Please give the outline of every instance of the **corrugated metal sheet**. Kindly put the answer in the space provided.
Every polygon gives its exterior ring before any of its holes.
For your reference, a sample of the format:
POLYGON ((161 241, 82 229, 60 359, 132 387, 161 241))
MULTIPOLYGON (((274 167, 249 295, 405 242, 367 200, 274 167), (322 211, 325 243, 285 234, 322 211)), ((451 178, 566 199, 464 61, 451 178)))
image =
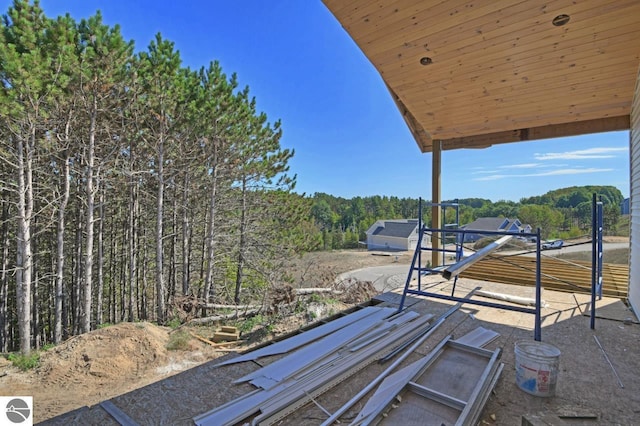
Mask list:
POLYGON ((422 332, 433 315, 420 315, 417 319, 415 312, 408 311, 385 319, 388 315, 387 308, 378 308, 382 315, 376 319, 372 315, 339 330, 328 336, 329 340, 323 343, 328 349, 316 347, 323 339, 317 341, 236 381, 242 381, 258 379, 254 384, 268 387, 268 389, 259 389, 239 397, 203 414, 192 418, 197 425, 221 425, 241 423, 253 416, 252 424, 270 424, 284 417, 377 359, 383 356, 394 348, 422 332), (351 344, 369 332, 370 344, 362 346, 356 351, 348 350, 351 344), (304 349, 313 346, 315 352, 323 352, 327 355, 319 358, 304 349), (390 329, 394 330, 377 338, 379 329, 390 329), (340 334, 350 334, 351 339, 341 339, 340 334), (369 323, 370 327, 366 328, 359 327, 362 322, 369 323))
MULTIPOLYGON (((378 307, 366 307, 365 308, 324 324, 300 334, 295 335, 283 340, 243 355, 221 362, 215 365, 220 366, 253 360, 263 357, 286 353, 310 343, 362 319, 381 311, 378 307)), ((392 308, 387 311, 389 316, 395 312, 392 308)))

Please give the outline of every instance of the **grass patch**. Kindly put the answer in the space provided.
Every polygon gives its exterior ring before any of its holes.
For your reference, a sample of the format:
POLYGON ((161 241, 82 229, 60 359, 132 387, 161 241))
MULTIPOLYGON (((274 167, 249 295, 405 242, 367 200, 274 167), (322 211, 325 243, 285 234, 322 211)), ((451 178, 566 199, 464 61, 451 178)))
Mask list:
POLYGON ((182 323, 180 319, 177 317, 173 317, 167 324, 167 326, 174 330, 178 328, 182 323))
POLYGON ((190 349, 190 344, 191 336, 185 331, 177 331, 179 332, 172 333, 166 346, 167 350, 182 350, 182 351, 190 349))
POLYGON ((246 319, 237 325, 238 329, 241 333, 248 333, 252 331, 255 327, 263 324, 267 320, 263 316, 259 314, 246 319))
MULTIPOLYGON (((628 265, 629 261, 629 248, 621 248, 617 249, 608 250, 603 253, 603 262, 607 263, 623 265, 628 265)), ((568 260, 573 260, 586 261, 590 262, 592 259, 592 254, 589 250, 585 252, 578 252, 566 253, 555 256, 558 258, 568 260)))
POLYGON ((25 355, 17 353, 13 353, 8 355, 7 359, 16 367, 23 371, 26 371, 34 368, 39 365, 40 357, 40 352, 33 352, 29 355, 25 355))

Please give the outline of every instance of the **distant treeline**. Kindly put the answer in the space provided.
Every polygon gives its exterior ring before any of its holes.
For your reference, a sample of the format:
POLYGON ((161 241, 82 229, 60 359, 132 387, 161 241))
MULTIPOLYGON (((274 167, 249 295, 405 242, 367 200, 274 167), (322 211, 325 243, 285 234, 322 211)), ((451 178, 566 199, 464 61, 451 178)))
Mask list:
MULTIPOLYGON (((543 195, 523 198, 518 202, 501 200, 496 202, 481 198, 470 198, 442 201, 446 203, 458 203, 458 224, 463 225, 471 222, 480 217, 495 217, 518 218, 522 223, 529 224, 535 229, 539 227, 544 238, 556 237, 567 238, 582 235, 589 232, 591 224, 592 197, 595 192, 604 205, 604 232, 610 234, 615 234, 620 216, 620 204, 624 200, 620 190, 612 186, 574 186, 550 191, 543 195)), ((366 240, 366 231, 377 219, 418 218, 418 199, 381 196, 359 197, 348 199, 317 192, 313 197, 312 214, 322 234, 322 249, 354 248, 366 240)), ((444 223, 455 223, 455 209, 447 208, 444 223)), ((426 207, 423 211, 423 221, 431 221, 431 209, 426 207)))

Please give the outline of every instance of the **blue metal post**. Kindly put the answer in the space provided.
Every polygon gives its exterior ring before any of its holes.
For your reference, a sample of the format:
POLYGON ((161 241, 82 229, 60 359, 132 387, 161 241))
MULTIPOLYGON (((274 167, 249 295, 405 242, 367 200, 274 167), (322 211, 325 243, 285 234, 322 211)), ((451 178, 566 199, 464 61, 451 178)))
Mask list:
POLYGON ((596 294, 597 262, 597 218, 596 195, 597 194, 593 193, 592 200, 592 277, 591 300, 590 328, 595 330, 596 294))
MULTIPOLYGON (((455 200, 456 206, 456 220, 455 222, 458 229, 460 228, 459 213, 459 208, 458 199, 455 200)), ((460 261, 461 257, 461 250, 458 250, 458 245, 457 247, 456 245, 456 262, 460 261)), ((457 245, 458 239, 456 238, 455 240, 457 245)), ((461 243, 460 245, 459 247, 461 247, 461 243)), ((455 236, 457 237, 458 235, 455 236)))
POLYGON ((540 228, 537 228, 536 245, 536 298, 535 313, 534 336, 535 341, 541 341, 541 237, 540 228))
POLYGON ((597 222, 598 220, 597 229, 598 235, 597 256, 598 260, 597 265, 597 290, 598 300, 602 300, 603 272, 603 205, 602 201, 597 203, 597 222))
MULTIPOLYGON (((419 200, 418 211, 418 227, 420 235, 419 234, 418 245, 416 248, 417 252, 418 268, 418 290, 421 290, 421 284, 422 262, 421 257, 422 249, 421 245, 424 232, 425 232, 423 228, 422 221, 422 200, 420 196, 419 200)), ((413 271, 412 269, 411 275, 413 271)))

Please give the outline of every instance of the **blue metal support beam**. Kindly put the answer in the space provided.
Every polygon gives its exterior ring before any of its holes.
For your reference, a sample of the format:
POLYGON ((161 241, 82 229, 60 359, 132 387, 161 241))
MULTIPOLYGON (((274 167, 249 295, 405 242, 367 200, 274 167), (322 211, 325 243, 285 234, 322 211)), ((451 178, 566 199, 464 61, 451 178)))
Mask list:
MULTIPOLYGON (((415 295, 476 305, 519 312, 535 315, 534 323, 534 340, 541 341, 541 235, 539 227, 535 233, 528 233, 497 231, 484 231, 479 233, 488 235, 509 236, 518 236, 528 238, 535 238, 536 244, 536 285, 535 308, 530 308, 472 299, 471 297, 455 297, 455 281, 451 296, 422 290, 421 276, 445 271, 445 252, 455 253, 456 263, 460 261, 462 252, 462 243, 464 239, 465 229, 442 228, 436 229, 427 227, 422 225, 422 200, 419 200, 419 236, 415 251, 405 284, 398 311, 403 311, 407 294, 415 295), (456 249, 452 250, 436 247, 423 247, 423 237, 428 234, 435 234, 443 237, 447 234, 455 234, 456 249), (443 252, 443 265, 438 267, 423 267, 421 251, 443 252), (410 288, 413 276, 417 271, 417 289, 410 288)), ((457 219, 458 217, 457 208, 459 204, 455 203, 457 219)), ((445 205, 439 202, 438 206, 445 205)))

